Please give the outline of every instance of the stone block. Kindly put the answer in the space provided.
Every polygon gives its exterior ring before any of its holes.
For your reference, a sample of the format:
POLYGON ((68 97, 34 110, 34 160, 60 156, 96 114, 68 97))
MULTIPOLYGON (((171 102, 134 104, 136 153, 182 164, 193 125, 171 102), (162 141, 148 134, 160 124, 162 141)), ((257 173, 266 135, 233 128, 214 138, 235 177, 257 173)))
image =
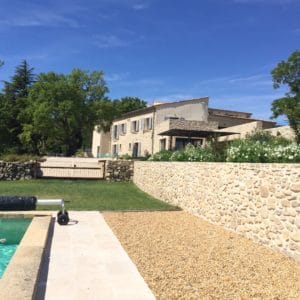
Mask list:
POLYGON ((281 205, 284 207, 290 207, 291 205, 289 201, 285 199, 281 201, 281 205))
POLYGON ((260 189, 260 193, 261 197, 266 198, 269 196, 269 192, 268 187, 264 186, 261 186, 260 189))
POLYGON ((276 208, 276 200, 274 199, 268 199, 267 204, 267 208, 270 210, 275 210, 276 208))
POLYGON ((300 242, 300 232, 298 229, 298 231, 292 234, 290 235, 292 236, 290 236, 293 241, 296 242, 300 242))
POLYGON ((298 215, 295 219, 294 225, 295 224, 299 230, 300 228, 300 215, 298 215))
POLYGON ((290 185, 290 189, 294 192, 298 192, 296 193, 300 192, 300 182, 296 183, 294 183, 290 185))

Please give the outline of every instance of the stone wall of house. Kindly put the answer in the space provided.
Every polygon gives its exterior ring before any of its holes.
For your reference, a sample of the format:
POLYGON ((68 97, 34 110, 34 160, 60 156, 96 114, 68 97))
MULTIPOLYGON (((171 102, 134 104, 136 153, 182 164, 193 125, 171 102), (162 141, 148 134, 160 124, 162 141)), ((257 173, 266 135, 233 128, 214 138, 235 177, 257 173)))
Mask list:
MULTIPOLYGON (((153 113, 148 113, 141 116, 135 116, 130 118, 117 121, 113 123, 114 126, 118 126, 123 124, 127 127, 125 133, 120 132, 115 139, 113 136, 113 131, 111 137, 111 146, 116 146, 117 148, 118 156, 121 156, 127 154, 131 156, 133 152, 134 143, 139 143, 139 147, 140 147, 138 156, 144 156, 148 153, 152 153, 152 139, 154 127, 152 123, 152 129, 148 129, 144 126, 142 129, 141 122, 146 118, 152 118, 152 122, 154 122, 154 117, 153 113), (132 127, 132 122, 136 121, 139 123, 138 130, 134 131, 132 127)), ((111 151, 112 154, 112 148, 111 151)))
POLYGON ((294 258, 300 261, 300 164, 261 164, 239 163, 207 163, 185 162, 135 162, 133 179, 135 184, 144 191, 155 197, 172 204, 179 206, 185 210, 202 217, 211 222, 225 227, 294 258))
MULTIPOLYGON (((292 130, 290 126, 283 126, 271 128, 266 128, 264 121, 253 121, 255 122, 250 122, 245 124, 229 127, 222 129, 221 130, 221 131, 230 132, 235 132, 236 134, 229 135, 225 136, 218 137, 218 141, 230 141, 241 138, 245 138, 248 134, 252 134, 255 132, 263 130, 265 132, 269 132, 271 135, 276 136, 281 136, 291 140, 295 140, 295 135, 293 130, 292 130)), ((271 124, 267 123, 265 124, 269 125, 271 124)))
POLYGON ((23 180, 35 178, 38 170, 37 165, 35 162, 27 162, 23 163, 19 162, 10 162, 0 161, 0 180, 23 180))
POLYGON ((105 179, 108 181, 131 181, 133 178, 133 161, 123 160, 108 160, 106 161, 105 170, 105 179))
POLYGON ((255 122, 250 122, 245 124, 229 127, 222 129, 219 131, 230 132, 235 132, 236 134, 229 135, 225 136, 220 136, 217 140, 221 142, 226 141, 230 141, 241 138, 245 138, 248 134, 251 134, 257 131, 263 130, 263 125, 261 121, 253 121, 255 122))
POLYGON ((270 128, 272 129, 268 129, 264 130, 267 131, 271 133, 272 135, 277 136, 282 136, 288 139, 294 140, 295 138, 295 133, 291 127, 289 126, 279 126, 281 127, 270 128))

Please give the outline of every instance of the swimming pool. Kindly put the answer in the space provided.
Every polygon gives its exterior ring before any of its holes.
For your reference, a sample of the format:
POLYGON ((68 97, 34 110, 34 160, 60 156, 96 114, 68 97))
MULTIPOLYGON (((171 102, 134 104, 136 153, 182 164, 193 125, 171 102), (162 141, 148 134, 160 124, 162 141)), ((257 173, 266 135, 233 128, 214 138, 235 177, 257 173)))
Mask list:
POLYGON ((32 219, 31 218, 17 217, 1 217, 0 220, 0 278, 1 278, 10 260, 14 254, 22 238, 32 219))

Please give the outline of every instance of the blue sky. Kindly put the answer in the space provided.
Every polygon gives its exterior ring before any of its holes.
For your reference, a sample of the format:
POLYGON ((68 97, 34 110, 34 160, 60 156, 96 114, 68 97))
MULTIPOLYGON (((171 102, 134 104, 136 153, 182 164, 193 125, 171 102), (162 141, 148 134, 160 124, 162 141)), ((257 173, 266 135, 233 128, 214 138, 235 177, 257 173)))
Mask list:
POLYGON ((30 65, 34 67, 36 73, 51 71, 66 73, 77 67, 87 70, 103 70, 110 92, 108 97, 136 96, 146 100, 151 104, 153 100, 172 101, 205 96, 210 96, 210 107, 253 112, 254 117, 267 119, 271 116, 270 107, 272 100, 283 95, 284 90, 273 90, 270 72, 280 60, 284 60, 294 51, 300 48, 300 0, 144 0, 22 0, 0 0, 0 58, 6 62, 0 72, 0 79, 8 80, 22 59, 27 59, 30 65))

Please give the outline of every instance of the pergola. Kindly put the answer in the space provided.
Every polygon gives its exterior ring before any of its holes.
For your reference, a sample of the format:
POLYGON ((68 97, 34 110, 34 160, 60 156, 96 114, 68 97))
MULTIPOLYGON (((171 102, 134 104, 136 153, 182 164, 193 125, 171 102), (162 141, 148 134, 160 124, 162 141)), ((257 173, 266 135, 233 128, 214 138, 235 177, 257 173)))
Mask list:
POLYGON ((157 135, 165 136, 169 136, 170 140, 169 149, 171 149, 173 141, 173 137, 186 137, 187 139, 198 138, 203 138, 214 137, 225 136, 234 134, 238 134, 235 132, 228 132, 220 130, 191 130, 185 129, 174 128, 167 130, 160 133, 157 135))

